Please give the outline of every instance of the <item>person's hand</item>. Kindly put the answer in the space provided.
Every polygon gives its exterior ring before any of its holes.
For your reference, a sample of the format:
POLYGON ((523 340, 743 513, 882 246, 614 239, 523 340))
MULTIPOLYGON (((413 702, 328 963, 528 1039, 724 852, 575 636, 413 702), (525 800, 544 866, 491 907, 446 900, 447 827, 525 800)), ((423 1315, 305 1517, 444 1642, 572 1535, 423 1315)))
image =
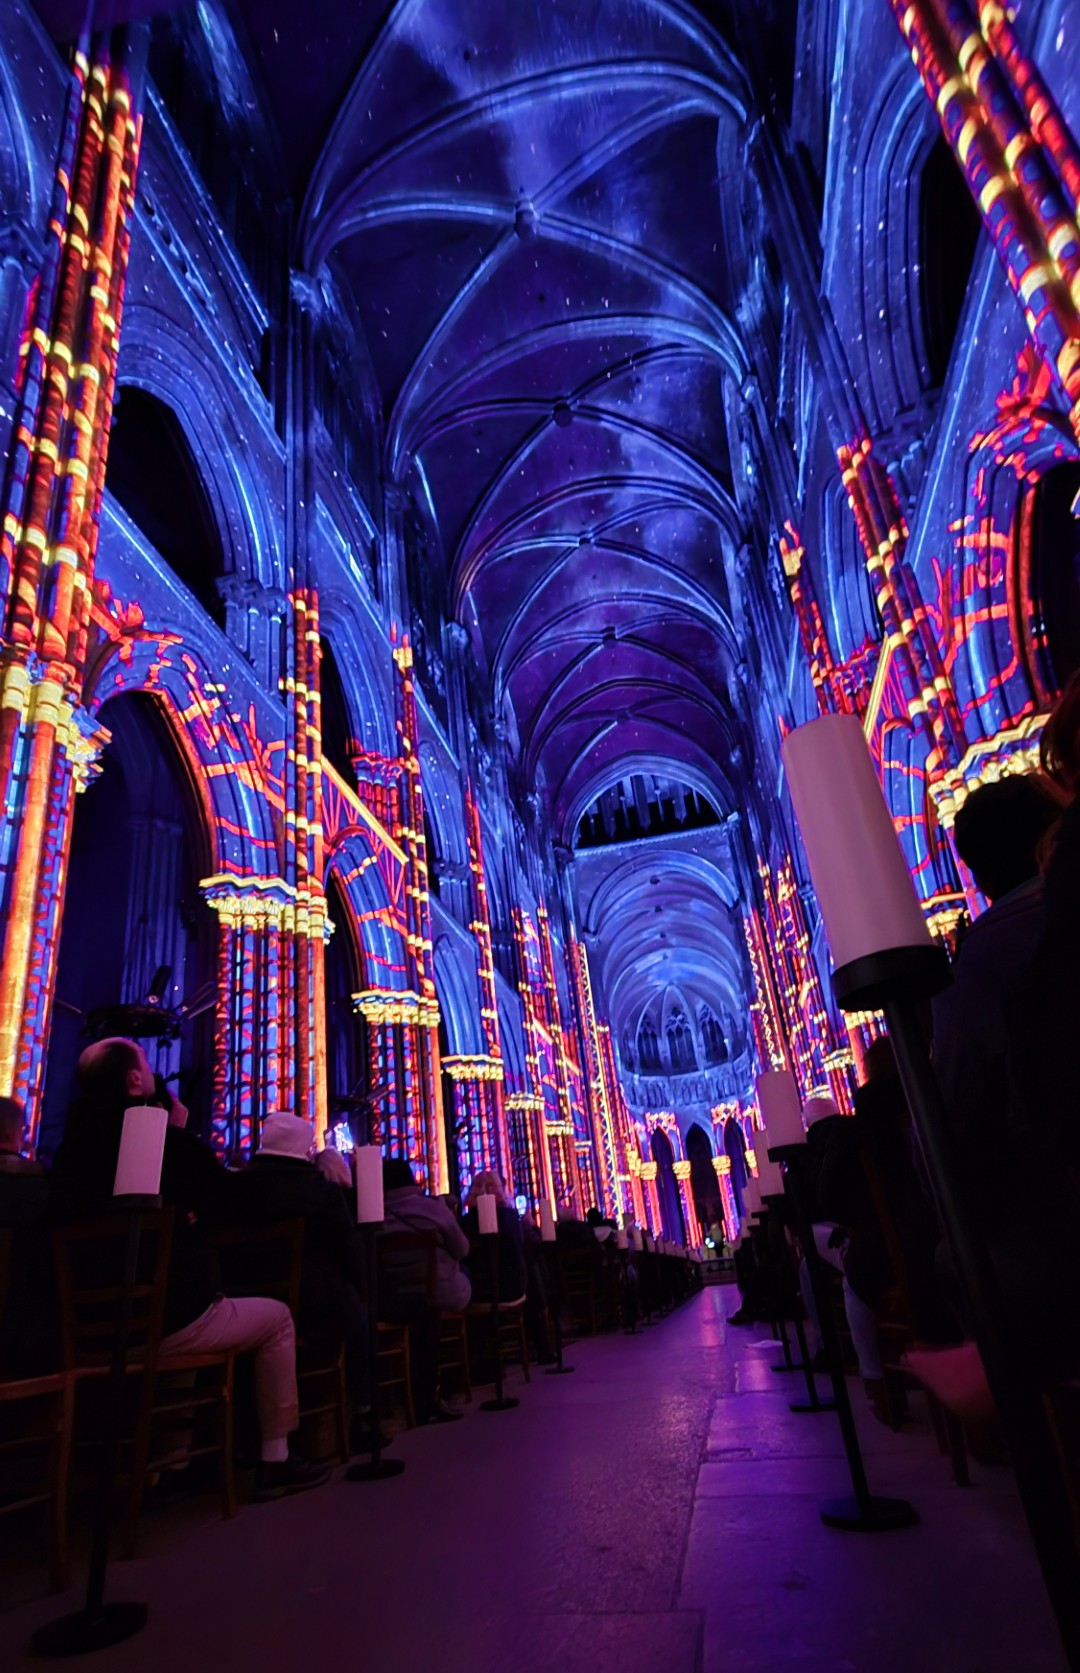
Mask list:
POLYGON ((167 1118, 167 1125, 183 1129, 186 1126, 189 1115, 188 1107, 174 1096, 170 1095, 170 1101, 167 1118))

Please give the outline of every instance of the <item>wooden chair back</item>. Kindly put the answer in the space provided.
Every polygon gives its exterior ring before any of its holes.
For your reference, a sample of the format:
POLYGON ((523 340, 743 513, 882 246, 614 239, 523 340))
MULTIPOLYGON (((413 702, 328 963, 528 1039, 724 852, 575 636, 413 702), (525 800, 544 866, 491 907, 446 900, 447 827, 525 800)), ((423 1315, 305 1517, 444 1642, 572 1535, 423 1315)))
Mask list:
POLYGON ((14 1234, 12 1228, 0 1227, 0 1320, 4 1318, 10 1289, 13 1258, 14 1234))
POLYGON ((215 1260, 217 1282, 223 1294, 232 1297, 256 1296, 283 1301, 289 1306, 294 1322, 298 1320, 305 1226, 302 1217, 262 1224, 212 1227, 209 1234, 215 1260))
POLYGON ((377 1237, 376 1248, 381 1280, 383 1274, 393 1272, 396 1262, 387 1262, 387 1257, 422 1253, 426 1258, 425 1293, 428 1304, 434 1307, 437 1288, 437 1251, 440 1243, 435 1232, 386 1232, 377 1237))
MULTIPOLYGON (((61 1350, 64 1368, 69 1371, 105 1368, 111 1361, 119 1321, 124 1267, 131 1213, 123 1211, 84 1220, 57 1223, 52 1230, 60 1315, 61 1350)), ((155 1366, 161 1337, 173 1230, 172 1209, 140 1210, 139 1258, 132 1295, 127 1350, 128 1365, 155 1366)))

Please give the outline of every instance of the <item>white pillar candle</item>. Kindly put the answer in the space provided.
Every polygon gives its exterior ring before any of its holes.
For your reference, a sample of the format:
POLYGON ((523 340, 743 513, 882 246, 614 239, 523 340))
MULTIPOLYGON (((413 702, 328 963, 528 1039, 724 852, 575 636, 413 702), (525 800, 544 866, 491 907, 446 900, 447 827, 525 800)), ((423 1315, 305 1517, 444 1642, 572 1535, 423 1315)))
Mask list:
POLYGON ((539 1199, 539 1208, 540 1232, 542 1242, 552 1242, 556 1240, 555 1219, 552 1202, 548 1199, 539 1199))
POLYGON ((385 1217, 381 1147, 377 1145, 358 1146, 354 1151, 356 1175, 356 1195, 357 1221, 361 1224, 381 1223, 385 1217))
POLYGON ((113 1196, 142 1196, 155 1197, 159 1194, 164 1147, 168 1122, 168 1112, 156 1106, 132 1106, 125 1111, 113 1185, 113 1196))
POLYGON ((764 1124, 769 1148, 805 1143, 806 1134, 803 1124, 798 1090, 793 1076, 789 1070, 769 1070, 757 1078, 756 1087, 758 1109, 764 1124))
POLYGON ((858 718, 847 714, 823 716, 794 729, 783 741, 782 754, 788 784, 835 967, 842 968, 860 959, 888 949, 931 946, 931 940, 858 718))
POLYGON ((479 1231, 481 1235, 492 1235, 498 1233, 497 1203, 495 1196, 487 1192, 477 1199, 477 1207, 479 1231))

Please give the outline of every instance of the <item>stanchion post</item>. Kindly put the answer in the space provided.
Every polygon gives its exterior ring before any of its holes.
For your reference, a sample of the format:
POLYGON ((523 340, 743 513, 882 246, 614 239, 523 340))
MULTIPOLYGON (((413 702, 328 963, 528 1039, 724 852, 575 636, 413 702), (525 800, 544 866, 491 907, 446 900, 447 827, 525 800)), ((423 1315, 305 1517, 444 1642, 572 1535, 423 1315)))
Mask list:
POLYGON ((116 1474, 120 1448, 131 1319, 138 1272, 143 1212, 160 1207, 161 1174, 168 1119, 163 1107, 139 1104, 126 1109, 119 1143, 112 1201, 115 1208, 128 1216, 117 1322, 109 1370, 108 1407, 100 1455, 90 1560, 84 1609, 46 1624, 31 1637, 31 1655, 41 1659, 65 1658, 93 1652, 127 1640, 147 1625, 148 1605, 140 1602, 105 1603, 105 1596, 116 1474))
POLYGON ((574 1373, 575 1367, 564 1364, 563 1349, 563 1336, 560 1316, 557 1250, 553 1241, 543 1245, 550 1251, 548 1258, 549 1281, 553 1270, 556 1278, 549 1285, 552 1297, 552 1305, 550 1311, 556 1358, 556 1365, 546 1369, 546 1375, 562 1375, 574 1373))
MULTIPOLYGON (((495 1397, 480 1403, 479 1410, 487 1412, 505 1411, 518 1407, 520 1401, 515 1397, 505 1396, 503 1390, 502 1355, 500 1337, 499 1312, 499 1291, 501 1270, 500 1249, 500 1237, 497 1228, 492 1232, 484 1232, 483 1237, 488 1246, 489 1270, 492 1294, 491 1301, 491 1322, 493 1349, 495 1357, 495 1397)), ((477 1205, 478 1222, 480 1218, 480 1203, 486 1199, 480 1198, 477 1205)))
POLYGON ((787 780, 835 967, 833 986, 838 1005, 847 1012, 883 1008, 900 1075, 1000 1422, 1015 1464, 1017 1482, 1038 1560, 1070 1664, 1080 1669, 1080 1566, 1056 1448, 1040 1391, 1010 1351, 1005 1308, 986 1251, 972 1231, 951 1146, 946 1112, 918 1025, 917 1005, 949 985, 950 975, 945 949, 932 940, 858 718, 848 715, 826 715, 793 730, 781 745, 787 780))
POLYGON ((373 1117, 369 1109, 369 1143, 355 1148, 357 1227, 364 1240, 367 1280, 368 1347, 371 1379, 370 1402, 370 1456, 366 1461, 352 1465, 345 1471, 345 1479, 351 1482, 372 1482, 392 1478, 404 1472, 405 1462, 400 1459, 386 1459, 382 1455, 381 1405, 378 1374, 378 1273, 377 1228, 384 1218, 381 1146, 374 1141, 370 1127, 373 1117))
POLYGON ((852 1484, 853 1496, 826 1501, 819 1508, 819 1516, 826 1525, 846 1531, 863 1532, 893 1531, 917 1524, 919 1515, 907 1500, 876 1496, 870 1492, 843 1369, 842 1354, 824 1282, 822 1266, 813 1238, 811 1224, 799 1177, 797 1155, 787 1160, 786 1180, 800 1238, 806 1256, 844 1449, 852 1484))
POLYGON ((541 1244, 545 1259, 545 1267, 551 1304, 549 1308, 556 1359, 556 1366, 547 1368, 546 1375, 560 1375, 571 1374, 575 1368, 564 1364, 563 1355, 563 1340, 560 1315, 561 1279, 558 1262, 555 1206, 552 1200, 540 1199, 539 1210, 541 1244))

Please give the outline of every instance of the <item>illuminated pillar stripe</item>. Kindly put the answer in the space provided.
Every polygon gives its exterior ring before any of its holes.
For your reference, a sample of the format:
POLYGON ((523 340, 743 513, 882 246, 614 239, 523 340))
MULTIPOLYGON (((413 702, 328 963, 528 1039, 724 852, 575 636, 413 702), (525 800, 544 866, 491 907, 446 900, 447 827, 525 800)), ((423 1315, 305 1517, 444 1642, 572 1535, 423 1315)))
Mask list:
POLYGON ((3 902, 3 942, 0 951, 0 1091, 26 1098, 31 1132, 36 1130, 41 1061, 46 1045, 73 800, 82 779, 68 758, 85 673, 97 528, 104 477, 140 135, 129 92, 127 66, 110 60, 108 37, 103 36, 90 62, 84 44, 75 55, 41 272, 33 289, 19 372, 19 401, 0 517, 0 580, 3 584, 0 703, 0 850, 13 856, 3 902))
POLYGON ((993 24, 989 8, 982 6, 983 25, 992 50, 984 49, 968 0, 917 0, 913 5, 891 0, 893 11, 945 135, 956 156, 1010 284, 1022 306, 1035 345, 1064 394, 1074 432, 1080 437, 1080 318, 1075 291, 1080 289, 1080 249, 1066 225, 1076 220, 1076 143, 1043 95, 1040 82, 1011 31, 993 24), (1026 122, 1037 117, 1046 134, 1051 161, 1047 160, 1036 135, 1026 131, 1026 122))

